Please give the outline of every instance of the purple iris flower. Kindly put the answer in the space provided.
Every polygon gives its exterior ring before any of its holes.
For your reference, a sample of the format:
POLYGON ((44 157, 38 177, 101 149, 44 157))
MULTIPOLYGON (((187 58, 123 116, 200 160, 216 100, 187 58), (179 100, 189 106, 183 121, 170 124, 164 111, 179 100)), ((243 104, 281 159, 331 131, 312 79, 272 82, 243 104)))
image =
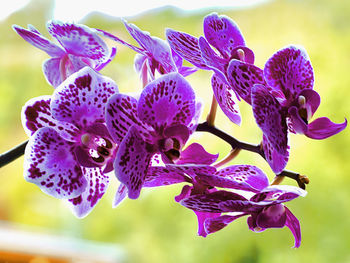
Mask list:
MULTIPOLYGON (((301 239, 300 225, 298 220, 283 203, 294 199, 300 196, 305 196, 306 192, 302 189, 291 186, 269 186, 266 175, 261 171, 259 175, 261 183, 256 187, 250 189, 246 188, 238 193, 224 190, 217 190, 205 193, 194 194, 181 200, 180 203, 186 207, 191 209, 196 212, 213 214, 203 220, 203 225, 202 230, 204 236, 215 232, 222 229, 235 220, 243 216, 249 216, 247 222, 250 229, 256 232, 260 232, 268 228, 280 228, 287 226, 291 231, 295 239, 294 247, 300 247, 301 239)), ((234 188, 239 190, 240 186, 231 187, 231 181, 224 177, 223 183, 215 184, 220 187, 229 188, 234 188)), ((239 182, 246 180, 253 174, 249 173, 238 176, 239 182)), ((253 183, 255 181, 252 177, 253 183)))
MULTIPOLYGON (((266 158, 272 169, 276 173, 280 173, 286 165, 288 160, 288 131, 295 133, 301 133, 312 139, 324 139, 336 134, 343 130, 347 125, 347 120, 343 123, 338 124, 331 122, 328 118, 324 117, 319 118, 309 123, 310 120, 320 104, 320 97, 318 93, 313 90, 314 80, 314 75, 310 60, 306 52, 302 47, 296 46, 288 46, 275 53, 265 64, 264 73, 266 84, 255 84, 252 89, 252 105, 255 118, 257 123, 263 132, 263 147, 266 158)), ((245 74, 251 74, 248 69, 245 74)))
POLYGON ((251 75, 242 74, 246 64, 254 64, 254 53, 246 45, 242 34, 236 23, 226 16, 220 16, 216 13, 212 13, 204 18, 203 26, 204 26, 204 37, 197 38, 185 33, 167 29, 166 33, 169 44, 179 55, 197 67, 206 70, 213 70, 215 73, 212 78, 212 85, 214 94, 220 106, 229 119, 236 124, 240 124, 241 118, 237 104, 234 99, 235 94, 249 103, 251 102, 251 85, 257 81, 261 82, 263 78, 259 72, 255 72, 251 75), (243 85, 239 85, 241 80, 243 81, 243 85))
POLYGON ((108 64, 112 60, 116 54, 116 48, 113 47, 110 52, 104 41, 100 38, 95 30, 81 24, 65 23, 57 21, 49 21, 47 24, 48 31, 53 38, 57 40, 60 45, 58 45, 44 37, 38 30, 31 25, 28 25, 28 29, 23 28, 14 24, 13 28, 22 38, 34 46, 46 52, 51 58, 45 61, 43 65, 44 74, 49 84, 56 88, 58 86, 68 77, 72 74, 78 71, 84 67, 88 66, 98 71, 108 64))
POLYGON ((129 33, 136 41, 139 45, 139 47, 132 45, 109 33, 99 29, 100 33, 109 38, 128 47, 138 53, 135 58, 135 69, 140 75, 141 80, 146 84, 155 79, 155 73, 164 74, 174 72, 178 72, 184 76, 188 76, 197 70, 196 68, 186 67, 182 65, 182 59, 177 54, 172 51, 167 42, 157 37, 151 36, 148 32, 140 30, 136 25, 127 22, 123 20, 124 25, 129 33))
POLYGON ((127 187, 129 198, 136 199, 139 195, 145 179, 152 158, 156 153, 160 153, 164 162, 172 162, 180 157, 182 147, 194 131, 197 124, 200 112, 201 104, 196 102, 194 92, 189 83, 178 73, 169 73, 148 84, 143 90, 138 100, 131 96, 120 94, 116 94, 109 99, 106 111, 106 121, 107 127, 112 137, 119 147, 114 164, 115 173, 120 182, 127 187))
POLYGON ((84 217, 89 213, 103 195, 109 183, 109 178, 104 173, 112 165, 116 147, 113 143, 104 122, 105 106, 109 97, 119 91, 117 87, 112 80, 97 73, 88 66, 72 75, 56 88, 53 96, 44 96, 28 101, 22 110, 22 121, 24 129, 30 138, 25 151, 24 174, 26 180, 39 186, 42 191, 56 198, 68 199, 74 213, 79 217, 84 217))

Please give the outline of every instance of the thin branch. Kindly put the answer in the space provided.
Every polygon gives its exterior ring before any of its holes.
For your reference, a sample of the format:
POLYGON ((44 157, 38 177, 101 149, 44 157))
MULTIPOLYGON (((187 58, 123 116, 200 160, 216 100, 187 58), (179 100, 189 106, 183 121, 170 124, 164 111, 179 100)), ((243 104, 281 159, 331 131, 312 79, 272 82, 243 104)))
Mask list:
POLYGON ((0 168, 6 165, 20 157, 24 154, 25 148, 28 142, 28 140, 21 144, 0 155, 0 168))

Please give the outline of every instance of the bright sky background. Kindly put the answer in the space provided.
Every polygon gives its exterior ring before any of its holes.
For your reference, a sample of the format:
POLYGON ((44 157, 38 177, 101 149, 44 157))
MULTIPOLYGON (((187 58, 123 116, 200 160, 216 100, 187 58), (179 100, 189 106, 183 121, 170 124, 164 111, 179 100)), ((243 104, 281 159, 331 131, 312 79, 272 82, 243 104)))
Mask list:
MULTIPOLYGON (((213 6, 228 7, 245 7, 268 1, 269 0, 166 0, 168 1, 160 0, 84 0, 56 0, 56 4, 53 18, 64 21, 78 21, 90 12, 93 11, 99 11, 108 14, 112 16, 125 17, 136 15, 144 11, 166 5, 172 5, 187 10, 198 10, 198 7, 204 8, 213 6)), ((3 20, 13 12, 29 3, 29 0, 10 0, 1 6, 0 11, 0 20, 3 20)))

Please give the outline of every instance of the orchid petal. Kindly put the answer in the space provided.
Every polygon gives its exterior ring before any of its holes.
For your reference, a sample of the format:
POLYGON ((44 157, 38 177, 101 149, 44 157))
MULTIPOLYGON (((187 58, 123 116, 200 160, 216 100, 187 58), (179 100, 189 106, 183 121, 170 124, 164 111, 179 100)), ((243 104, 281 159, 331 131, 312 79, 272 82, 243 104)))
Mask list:
POLYGON ((201 55, 201 52, 199 46, 198 39, 188 34, 170 29, 166 29, 166 34, 167 40, 171 48, 179 55, 187 61, 199 68, 204 69, 209 69, 206 64, 201 55))
POLYGON ((258 214, 256 222, 257 226, 263 228, 280 228, 284 227, 287 218, 286 213, 285 206, 282 204, 277 204, 275 205, 267 206, 258 214))
POLYGON ((186 149, 181 152, 180 157, 175 163, 179 165, 184 164, 205 164, 209 165, 215 162, 220 154, 211 154, 206 151, 203 146, 197 143, 193 143, 186 148, 186 149))
POLYGON ((236 46, 231 53, 231 58, 229 59, 236 59, 250 64, 254 64, 255 58, 254 52, 249 48, 245 46, 236 46), (242 58, 242 50, 244 55, 242 58))
POLYGON ((207 218, 204 223, 204 227, 206 235, 207 234, 211 234, 216 232, 222 229, 235 220, 241 217, 247 215, 243 213, 244 214, 236 215, 237 216, 224 215, 216 217, 211 218, 207 218))
POLYGON ((94 30, 84 25, 80 24, 67 23, 63 23, 59 21, 48 21, 47 26, 48 30, 51 35, 58 40, 60 44, 64 47, 67 52, 74 55, 79 56, 85 57, 93 60, 97 64, 102 63, 108 59, 109 52, 108 48, 106 44, 98 35, 94 30))
POLYGON ((74 146, 71 142, 66 141, 54 130, 47 127, 38 129, 29 140, 28 144, 25 151, 24 170, 24 176, 27 181, 38 185, 41 190, 47 194, 57 198, 74 198, 80 195, 85 190, 87 183, 82 173, 81 167, 77 163, 73 152, 74 146))
POLYGON ((347 120, 346 120, 342 123, 336 123, 332 122, 329 118, 325 117, 321 117, 308 124, 308 129, 305 133, 306 136, 313 139, 319 139, 317 140, 325 139, 338 133, 345 129, 347 125, 347 120))
POLYGON ((45 127, 49 127, 53 129, 58 132, 61 137, 69 141, 75 141, 75 137, 78 135, 79 131, 75 126, 69 123, 61 121, 55 120, 51 114, 50 106, 50 102, 51 96, 42 96, 30 99, 22 108, 21 119, 22 117, 22 124, 25 131, 28 136, 32 136, 39 128, 45 127))
POLYGON ((296 133, 305 134, 307 131, 308 127, 307 120, 304 120, 300 115, 297 107, 295 106, 293 106, 288 109, 289 121, 293 132, 296 133))
POLYGON ((246 63, 235 59, 232 59, 229 64, 227 71, 227 77, 230 84, 233 89, 237 92, 240 97, 248 103, 251 104, 251 95, 252 89, 254 84, 264 84, 265 82, 263 75, 263 71, 259 68, 251 64, 246 63))
POLYGON ((207 41, 204 37, 200 37, 199 40, 199 45, 201 52, 203 60, 206 62, 206 65, 214 68, 222 72, 225 72, 225 69, 228 63, 228 59, 225 59, 220 56, 212 49, 207 41))
POLYGON ((254 85, 252 92, 252 104, 254 116, 257 123, 263 132, 264 136, 268 138, 269 142, 276 151, 278 153, 282 155, 286 155, 288 148, 288 142, 287 131, 288 129, 286 121, 286 116, 281 105, 279 103, 266 89, 264 85, 254 85))
POLYGON ((295 239, 294 248, 296 248, 300 247, 301 241, 301 233, 299 220, 297 219, 287 207, 285 207, 287 217, 285 225, 290 229, 295 239))
POLYGON ((217 171, 215 167, 213 166, 202 164, 166 164, 166 168, 172 171, 185 173, 187 175, 191 176, 191 178, 197 177, 196 178, 200 179, 203 174, 212 174, 216 172, 217 171))
POLYGON ((63 80, 61 79, 60 68, 61 58, 50 58, 43 63, 43 69, 44 75, 48 83, 55 88, 59 86, 62 82, 63 80))
POLYGON ((72 75, 57 88, 53 94, 51 101, 51 105, 52 115, 59 120, 69 122, 81 128, 86 127, 96 122, 104 122, 105 116, 105 106, 109 97, 118 92, 118 89, 113 80, 97 73, 89 67, 85 67, 85 68, 72 75))
POLYGON ((221 203, 225 203, 226 200, 233 201, 248 202, 244 197, 238 194, 226 191, 218 191, 206 194, 201 194, 193 195, 180 201, 181 205, 186 207, 195 211, 216 213, 227 212, 229 211, 221 206, 221 203))
POLYGON ((248 165, 232 165, 218 171, 212 175, 207 175, 204 180, 202 175, 200 179, 207 181, 210 185, 218 187, 231 188, 249 191, 257 192, 263 189, 269 185, 269 181, 265 173, 256 166, 248 165))
POLYGON ((217 13, 213 13, 208 15, 204 18, 204 32, 205 36, 209 43, 213 46, 226 58, 230 58, 233 50, 236 46, 245 46, 244 38, 237 24, 226 16, 222 15, 219 17, 217 13))
POLYGON ((312 89, 314 82, 314 75, 312 66, 308 55, 303 47, 299 46, 288 46, 278 51, 266 62, 264 70, 264 76, 269 86, 281 90, 284 94, 288 101, 293 101, 300 92, 305 89, 312 89))
POLYGON ((175 72, 178 70, 172 58, 171 50, 166 41, 163 40, 156 37, 152 37, 149 33, 141 30, 135 25, 124 21, 124 25, 130 34, 140 45, 146 51, 158 62, 164 67, 166 73, 175 72))
POLYGON ((103 68, 113 60, 117 53, 117 49, 116 47, 112 47, 111 50, 110 54, 106 58, 106 60, 97 65, 96 64, 95 70, 98 71, 102 70, 103 68))
POLYGON ((144 186, 145 187, 154 187, 163 186, 180 183, 188 181, 188 178, 181 172, 167 169, 166 167, 153 166, 148 168, 147 175, 145 179, 144 186))
POLYGON ((125 199, 128 194, 127 187, 121 183, 119 186, 117 191, 113 202, 112 207, 115 208, 125 199))
POLYGON ((153 127, 157 130, 161 130, 167 127, 177 124, 182 124, 187 126, 191 121, 195 114, 195 95, 193 90, 189 83, 178 73, 171 73, 162 76, 147 85, 142 92, 138 104, 138 115, 140 120, 153 127))
POLYGON ((300 196, 305 197, 307 193, 306 191, 298 187, 287 185, 273 185, 267 187, 260 192, 251 197, 250 201, 258 203, 260 202, 264 204, 270 204, 274 203, 274 204, 287 202, 292 200, 300 196))
POLYGON ((79 196, 68 200, 70 204, 71 209, 78 218, 82 218, 87 216, 92 210, 104 194, 106 190, 109 183, 109 177, 103 174, 100 168, 82 168, 84 176, 87 180, 87 186, 84 192, 79 196))
POLYGON ((52 42, 50 41, 39 33, 31 30, 28 30, 14 24, 13 28, 21 37, 32 45, 42 50, 52 57, 61 57, 65 55, 65 51, 61 48, 52 42))
POLYGON ((198 232, 197 232, 199 236, 206 237, 208 233, 206 232, 205 223, 208 221, 206 220, 214 219, 220 216, 222 214, 220 213, 216 213, 202 212, 194 211, 195 215, 196 213, 198 224, 198 232))
POLYGON ((128 194, 129 198, 134 199, 138 198, 145 179, 151 158, 153 153, 149 151, 146 142, 144 142, 139 133, 136 127, 132 126, 125 137, 122 141, 119 147, 114 164, 115 173, 120 182, 124 184, 128 189, 128 194))
POLYGON ((286 166, 289 158, 289 147, 287 144, 287 151, 285 154, 281 154, 277 152, 277 151, 269 140, 266 136, 263 136, 262 145, 265 157, 272 170, 275 174, 277 174, 281 173, 286 166))
POLYGON ((136 126, 140 128, 143 126, 137 115, 137 100, 130 96, 122 94, 115 94, 109 98, 106 108, 106 124, 109 131, 114 141, 118 144, 121 142, 127 133, 131 126, 136 126))
POLYGON ((242 124, 241 123, 241 117, 238 105, 235 100, 234 97, 234 91, 219 77, 215 74, 212 77, 211 82, 213 90, 213 92, 218 103, 220 107, 226 116, 234 123, 238 125, 242 124))
POLYGON ((304 89, 299 93, 298 98, 302 95, 305 99, 305 108, 306 106, 308 121, 310 117, 311 118, 318 108, 320 104, 321 98, 320 100, 320 95, 315 91, 311 89, 304 89))

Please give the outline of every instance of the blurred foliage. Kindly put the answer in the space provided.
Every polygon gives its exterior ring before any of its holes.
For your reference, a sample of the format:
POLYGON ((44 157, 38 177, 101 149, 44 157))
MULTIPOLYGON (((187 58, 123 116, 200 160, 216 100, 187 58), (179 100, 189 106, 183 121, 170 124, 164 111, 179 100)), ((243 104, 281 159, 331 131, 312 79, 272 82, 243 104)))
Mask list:
MULTIPOLYGON (((162 262, 261 262, 350 262, 349 248, 350 238, 349 218, 350 154, 349 147, 350 143, 349 128, 340 134, 323 141, 314 141, 298 135, 290 135, 292 150, 288 169, 308 175, 311 181, 307 189, 309 193, 307 197, 291 202, 288 206, 301 221, 303 239, 301 248, 292 250, 293 238, 288 229, 271 229, 259 234, 249 231, 245 219, 241 219, 216 234, 203 238, 196 236, 196 218, 192 212, 182 207, 174 201, 174 196, 180 192, 181 186, 173 186, 156 189, 145 189, 138 200, 125 200, 117 209, 110 209, 117 185, 116 179, 112 180, 108 192, 90 215, 80 220, 75 218, 63 202, 43 194, 36 186, 25 182, 22 175, 22 158, 1 169, 0 219, 21 224, 51 229, 57 233, 99 241, 111 242, 125 249, 129 262, 151 263, 162 262)), ((256 53, 256 65, 262 67, 267 59, 277 50, 289 44, 302 44, 308 52, 315 70, 315 89, 321 94, 322 102, 314 118, 326 115, 336 122, 342 122, 344 116, 348 118, 349 108, 347 98, 350 94, 350 58, 349 54, 350 40, 350 2, 346 0, 282 0, 269 2, 249 9, 229 10, 220 8, 191 13, 172 8, 160 9, 127 19, 153 35, 164 38, 164 29, 168 27, 198 36, 203 35, 202 20, 205 15, 213 11, 225 14, 236 21, 244 34, 247 44, 256 53)), ((21 126, 20 113, 22 105, 32 97, 52 93, 52 89, 46 82, 41 71, 42 62, 49 56, 22 40, 11 28, 12 23, 24 26, 32 24, 48 37, 45 24, 52 14, 53 1, 33 0, 26 8, 19 11, 0 23, 0 151, 3 152, 25 140, 26 136, 21 126)), ((141 85, 133 69, 134 52, 118 45, 118 53, 115 59, 102 73, 114 79, 122 92, 137 92, 141 85)), ((217 126, 243 140, 258 144, 262 134, 256 126, 249 106, 240 102, 243 123, 240 128, 230 123, 222 113, 218 113, 217 126)), ((95 13, 83 20, 86 25, 110 31, 125 40, 133 42, 119 19, 95 13)), ((210 72, 198 72, 188 78, 205 104, 203 120, 211 102, 210 72)), ((213 137, 205 134, 197 134, 192 141, 202 141, 208 151, 214 153, 219 152, 222 158, 229 150, 229 146, 213 137)), ((231 163, 236 164, 246 163, 258 165, 273 179, 273 173, 263 160, 252 153, 243 152, 231 163)), ((295 184, 287 178, 284 183, 295 184)))

